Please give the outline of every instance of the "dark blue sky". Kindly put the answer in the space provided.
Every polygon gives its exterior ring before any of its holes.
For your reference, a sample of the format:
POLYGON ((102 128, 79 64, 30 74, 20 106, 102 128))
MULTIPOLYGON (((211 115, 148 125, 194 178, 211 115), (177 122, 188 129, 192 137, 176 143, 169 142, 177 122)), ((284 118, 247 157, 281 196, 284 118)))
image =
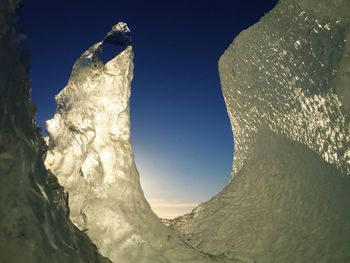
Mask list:
POLYGON ((26 0, 21 13, 22 24, 29 37, 32 65, 30 74, 33 86, 33 97, 38 109, 37 117, 40 126, 54 114, 55 108, 54 96, 66 85, 74 61, 91 45, 103 38, 113 25, 120 21, 127 22, 132 32, 133 43, 135 54, 135 76, 132 85, 131 111, 132 129, 132 140, 137 164, 141 177, 141 181, 147 197, 151 199, 160 199, 166 202, 198 202, 207 200, 216 193, 229 181, 233 150, 231 127, 226 111, 220 85, 217 64, 220 56, 238 33, 255 23, 276 4, 277 0, 205 1, 164 1, 101 0, 97 1, 63 0, 26 0))

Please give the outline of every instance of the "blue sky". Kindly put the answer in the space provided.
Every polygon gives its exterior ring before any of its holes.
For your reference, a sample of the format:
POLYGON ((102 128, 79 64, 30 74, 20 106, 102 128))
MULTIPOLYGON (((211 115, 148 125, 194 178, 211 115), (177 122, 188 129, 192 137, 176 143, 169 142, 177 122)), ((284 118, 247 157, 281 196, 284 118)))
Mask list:
MULTIPOLYGON (((254 0, 236 1, 232 0, 202 1, 131 1, 101 0, 97 1, 67 0, 26 0, 21 11, 22 24, 29 37, 32 67, 30 72, 33 88, 32 96, 37 106, 37 118, 40 125, 53 116, 56 106, 53 98, 67 83, 73 63, 89 46, 102 39, 114 24, 120 21, 127 22, 131 30, 135 55, 135 66, 131 102, 132 140, 137 166, 139 170, 142 184, 146 196, 155 207, 176 207, 180 211, 179 206, 187 207, 207 200, 222 189, 229 181, 233 152, 233 145, 231 128, 224 104, 217 67, 218 59, 238 33, 255 23, 276 4, 276 0, 254 0)), ((109 51, 109 58, 114 53, 109 51)))

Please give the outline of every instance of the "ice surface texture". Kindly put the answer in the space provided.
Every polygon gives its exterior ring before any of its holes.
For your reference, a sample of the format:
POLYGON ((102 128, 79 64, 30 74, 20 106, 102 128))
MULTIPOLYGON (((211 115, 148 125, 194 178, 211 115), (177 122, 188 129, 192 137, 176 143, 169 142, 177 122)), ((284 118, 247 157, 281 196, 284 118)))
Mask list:
POLYGON ((209 201, 200 205, 190 214, 173 220, 170 225, 190 245, 210 254, 240 255, 246 262, 350 262, 350 228, 349 131, 350 98, 349 94, 350 36, 350 1, 302 0, 283 0, 258 23, 240 34, 220 58, 219 69, 223 92, 234 133, 235 150, 233 176, 231 183, 209 201))
POLYGON ((334 164, 346 175, 350 175, 350 93, 349 89, 350 77, 349 69, 350 61, 350 39, 349 28, 350 5, 349 1, 333 1, 329 3, 325 1, 285 1, 280 2, 278 6, 258 24, 243 32, 234 41, 221 58, 219 63, 220 73, 223 91, 234 133, 235 152, 234 163, 234 171, 238 172, 243 165, 255 141, 256 135, 261 127, 266 127, 278 134, 284 135, 292 140, 306 145, 321 156, 327 162, 334 164))
POLYGON ((230 184, 209 201, 198 206, 192 213, 172 220, 171 227, 190 245, 204 252, 216 255, 223 254, 229 257, 233 254, 235 258, 240 258, 246 262, 272 263, 277 262, 296 262, 300 263, 317 262, 350 262, 350 212, 348 208, 350 199, 350 181, 342 177, 339 171, 305 146, 294 142, 281 135, 277 135, 268 130, 264 131, 260 130, 256 139, 255 147, 244 165, 230 184))
POLYGON ((27 53, 18 53, 18 47, 24 52, 23 35, 17 29, 13 18, 16 8, 20 1, 12 0, 5 0, 0 3, 0 137, 0 262, 12 263, 25 262, 32 263, 51 262, 55 263, 70 262, 92 263, 105 262, 110 262, 99 255, 96 248, 85 234, 78 230, 70 221, 68 217, 69 210, 66 195, 54 176, 45 169, 42 157, 45 148, 45 144, 34 121, 35 108, 30 98, 30 92, 31 88, 28 76, 28 58, 27 53))
POLYGON ((151 210, 140 187, 139 176, 134 160, 130 139, 130 127, 129 102, 133 72, 133 51, 130 45, 113 59, 104 65, 100 58, 102 42, 98 42, 81 55, 75 64, 68 85, 56 96, 57 106, 57 111, 53 118, 47 122, 47 128, 49 135, 48 153, 45 163, 48 169, 53 172, 69 194, 70 218, 79 229, 84 230, 96 244, 102 254, 115 262, 141 263, 162 262, 216 262, 214 258, 203 254, 189 247, 166 227, 151 210))

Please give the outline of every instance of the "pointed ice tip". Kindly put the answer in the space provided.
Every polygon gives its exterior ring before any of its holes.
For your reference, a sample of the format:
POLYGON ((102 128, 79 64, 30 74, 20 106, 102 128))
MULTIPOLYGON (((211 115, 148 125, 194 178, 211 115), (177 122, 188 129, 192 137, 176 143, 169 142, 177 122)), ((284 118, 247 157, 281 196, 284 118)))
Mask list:
POLYGON ((123 22, 118 22, 117 24, 112 27, 112 31, 125 32, 131 33, 129 32, 131 32, 129 28, 128 27, 127 23, 123 22))
POLYGON ((126 23, 122 22, 120 22, 115 25, 112 28, 107 35, 103 41, 103 43, 107 43, 124 47, 131 45, 131 32, 126 23))

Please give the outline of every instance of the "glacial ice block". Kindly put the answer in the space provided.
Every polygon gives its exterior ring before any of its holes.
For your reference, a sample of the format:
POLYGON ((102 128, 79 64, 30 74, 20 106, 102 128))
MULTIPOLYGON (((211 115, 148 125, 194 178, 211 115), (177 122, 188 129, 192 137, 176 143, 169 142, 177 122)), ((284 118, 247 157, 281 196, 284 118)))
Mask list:
MULTIPOLYGON (((140 185, 139 176, 134 160, 130 139, 130 114, 129 101, 131 90, 131 83, 133 76, 133 50, 130 44, 120 54, 105 64, 100 59, 101 50, 100 41, 83 53, 74 65, 70 79, 66 87, 56 96, 57 106, 57 111, 53 118, 47 122, 47 128, 49 135, 48 151, 45 164, 48 169, 53 172, 69 194, 70 219, 80 229, 86 232, 97 246, 100 252, 114 262, 143 263, 156 262, 215 262, 215 259, 188 247, 162 223, 152 211, 144 196, 140 185)), ((120 23, 126 31, 129 35, 126 24, 120 23)))
POLYGON ((231 182, 217 195, 207 202, 201 204, 190 214, 174 219, 170 226, 191 246, 208 253, 240 256, 243 262, 350 262, 350 147, 349 97, 350 33, 350 1, 304 0, 281 0, 276 7, 253 26, 239 34, 221 57, 219 63, 221 85, 234 135, 234 158, 231 182))
POLYGON ((349 73, 350 55, 349 28, 350 6, 349 1, 327 1, 305 0, 291 1, 281 0, 275 9, 271 12, 258 23, 240 34, 220 58, 219 65, 222 88, 230 119, 233 127, 235 147, 234 172, 239 172, 254 144, 257 133, 261 128, 265 127, 294 141, 302 143, 318 154, 327 162, 333 164, 345 175, 350 176, 350 112, 349 73))

